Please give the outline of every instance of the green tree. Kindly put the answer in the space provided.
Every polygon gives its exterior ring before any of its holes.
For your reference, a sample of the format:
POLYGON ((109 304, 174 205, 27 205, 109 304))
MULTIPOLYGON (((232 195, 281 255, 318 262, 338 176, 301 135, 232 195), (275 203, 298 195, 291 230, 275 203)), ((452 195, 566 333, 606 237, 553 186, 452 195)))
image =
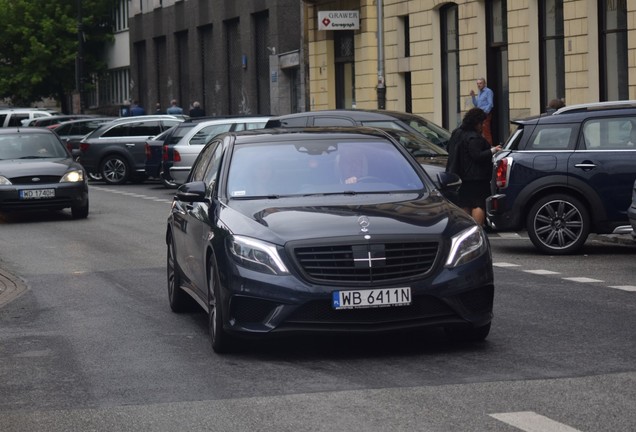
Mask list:
POLYGON ((85 88, 91 88, 85 78, 105 70, 105 64, 101 56, 105 42, 112 38, 112 18, 113 4, 112 0, 0 0, 0 55, 0 98, 8 98, 16 105, 27 105, 51 96, 62 104, 62 111, 69 112, 67 105, 68 96, 76 87, 76 69, 79 43, 78 30, 81 30, 84 51, 82 66, 85 88), (81 9, 81 26, 77 21, 81 9))

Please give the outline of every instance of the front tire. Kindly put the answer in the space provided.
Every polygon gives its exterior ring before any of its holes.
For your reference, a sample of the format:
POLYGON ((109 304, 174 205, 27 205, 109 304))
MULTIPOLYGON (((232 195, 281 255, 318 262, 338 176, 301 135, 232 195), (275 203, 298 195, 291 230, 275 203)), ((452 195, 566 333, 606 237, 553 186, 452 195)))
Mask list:
POLYGON ((100 171, 103 181, 112 185, 120 185, 126 183, 130 176, 130 169, 126 160, 122 156, 116 155, 110 155, 105 158, 101 165, 100 171))
POLYGON ((540 199, 532 206, 527 217, 526 224, 529 237, 536 248, 545 254, 562 255, 575 253, 582 248, 590 232, 591 224, 589 213, 587 209, 580 200, 566 194, 553 194, 540 199))
POLYGON ((209 335, 212 348, 215 352, 220 354, 232 351, 234 344, 233 338, 223 329, 224 313, 221 299, 219 294, 220 290, 219 279, 217 270, 211 257, 208 261, 208 313, 209 335))
POLYGON ((180 288, 181 284, 181 276, 176 259, 173 236, 170 234, 167 244, 167 278, 169 302, 171 310, 176 313, 186 312, 189 308, 189 299, 187 294, 180 288))
POLYGON ((75 206, 71 207, 71 212, 73 219, 85 219, 88 217, 89 209, 89 204, 88 199, 85 204, 86 205, 80 206, 75 206))

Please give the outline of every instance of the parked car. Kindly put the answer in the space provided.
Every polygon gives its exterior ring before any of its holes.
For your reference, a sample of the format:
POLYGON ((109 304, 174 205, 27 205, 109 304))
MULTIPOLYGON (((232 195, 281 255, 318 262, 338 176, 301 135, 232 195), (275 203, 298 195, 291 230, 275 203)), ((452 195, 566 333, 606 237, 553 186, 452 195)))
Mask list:
POLYGON ((493 195, 487 199, 488 220, 493 229, 503 231, 526 229, 532 242, 539 251, 549 254, 572 254, 582 248, 590 232, 600 234, 631 232, 627 214, 636 173, 636 101, 621 102, 579 105, 562 108, 554 114, 514 121, 517 129, 494 159, 495 166, 491 189, 493 195))
MULTIPOLYGON (((467 213, 447 201, 406 149, 385 132, 372 128, 314 128, 305 130, 285 129, 224 133, 211 139, 197 158, 185 184, 178 187, 168 220, 166 234, 169 305, 175 313, 188 309, 191 297, 207 312, 212 348, 218 352, 231 350, 236 339, 242 336, 262 337, 307 332, 377 332, 407 330, 436 326, 445 328, 452 338, 476 341, 486 339, 491 326, 494 292, 492 260, 487 236, 467 213)), ((445 188, 457 183, 458 176, 442 172, 440 179, 445 188)))
POLYGON ((198 118, 188 118, 174 127, 159 135, 146 141, 146 163, 145 170, 147 175, 151 177, 160 178, 164 186, 168 188, 175 188, 177 185, 170 176, 169 168, 172 164, 173 155, 172 148, 176 144, 194 127, 201 122, 208 121, 212 119, 211 117, 202 117, 198 118))
POLYGON ((428 140, 446 149, 451 133, 444 128, 422 117, 409 113, 380 110, 363 110, 359 109, 351 110, 342 109, 338 110, 328 110, 314 111, 285 115, 273 118, 268 121, 265 128, 290 127, 321 126, 369 126, 402 130, 422 135, 428 140))
POLYGON ((89 174, 99 174, 104 182, 115 185, 123 184, 129 181, 141 182, 146 179, 145 168, 146 154, 145 149, 146 139, 155 136, 177 124, 183 121, 183 118, 169 115, 147 115, 121 118, 102 125, 81 140, 80 145, 80 161, 89 174))
POLYGON ((0 133, 0 211, 49 210, 59 210, 70 208, 73 218, 80 219, 88 217, 89 209, 88 189, 86 173, 82 166, 74 161, 70 153, 57 135, 48 129, 25 128, 1 128, 0 133))
POLYGON ((48 116, 58 115, 62 113, 53 110, 37 108, 9 108, 5 109, 0 109, 0 127, 16 127, 23 126, 23 122, 33 119, 48 116))
POLYGON ((628 210, 628 216, 632 229, 631 235, 636 241, 636 180, 633 185, 632 194, 632 199, 631 204, 628 210))
POLYGON ((103 124, 115 120, 117 117, 99 117, 95 118, 91 117, 65 121, 57 124, 53 131, 66 143, 67 147, 74 157, 78 158, 80 154, 79 145, 82 138, 103 124))
POLYGON ((389 134, 402 145, 406 148, 409 153, 418 161, 433 180, 437 182, 438 174, 445 171, 448 158, 448 152, 441 147, 433 143, 419 134, 390 128, 379 128, 389 134))
POLYGON ((171 179, 177 184, 184 183, 196 158, 206 143, 216 135, 225 132, 259 129, 264 127, 270 117, 262 116, 253 117, 241 116, 236 116, 234 117, 223 117, 201 122, 194 127, 176 144, 169 149, 166 160, 164 162, 164 171, 167 170, 171 179))

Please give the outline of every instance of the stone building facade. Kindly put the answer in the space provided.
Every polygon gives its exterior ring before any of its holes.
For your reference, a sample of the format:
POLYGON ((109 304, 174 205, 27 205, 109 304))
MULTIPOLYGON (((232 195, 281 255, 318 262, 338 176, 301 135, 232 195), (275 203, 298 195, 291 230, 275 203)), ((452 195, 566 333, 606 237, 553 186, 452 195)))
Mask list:
POLYGON ((185 112, 194 101, 199 101, 208 115, 248 115, 285 113, 298 110, 305 93, 301 89, 299 50, 301 42, 300 29, 301 3, 297 0, 136 0, 131 2, 130 21, 131 64, 130 81, 130 94, 151 114, 158 102, 164 111, 172 99, 176 99, 185 112))
POLYGON ((609 100, 636 99, 636 1, 626 0, 425 0, 303 0, 308 75, 307 107, 312 110, 338 108, 382 108, 417 113, 451 130, 457 125, 465 111, 471 107, 470 89, 476 90, 476 79, 483 77, 495 94, 494 130, 496 141, 504 141, 509 134, 509 120, 542 113, 551 99, 559 98, 570 104, 609 100), (358 11, 357 28, 344 26, 335 30, 324 28, 324 19, 331 12, 358 11))

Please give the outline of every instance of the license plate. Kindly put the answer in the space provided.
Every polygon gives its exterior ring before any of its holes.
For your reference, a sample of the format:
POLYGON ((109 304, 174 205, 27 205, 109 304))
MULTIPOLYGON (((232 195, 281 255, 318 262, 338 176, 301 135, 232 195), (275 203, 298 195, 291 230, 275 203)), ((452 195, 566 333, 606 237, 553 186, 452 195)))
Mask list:
POLYGON ((55 189, 31 189, 27 190, 20 190, 19 193, 20 199, 34 199, 51 198, 55 197, 55 189))
POLYGON ((365 308, 380 307, 403 306, 411 304, 411 292, 410 287, 401 287, 399 288, 371 289, 372 290, 356 290, 336 291, 332 293, 332 307, 335 309, 344 309, 365 308))

